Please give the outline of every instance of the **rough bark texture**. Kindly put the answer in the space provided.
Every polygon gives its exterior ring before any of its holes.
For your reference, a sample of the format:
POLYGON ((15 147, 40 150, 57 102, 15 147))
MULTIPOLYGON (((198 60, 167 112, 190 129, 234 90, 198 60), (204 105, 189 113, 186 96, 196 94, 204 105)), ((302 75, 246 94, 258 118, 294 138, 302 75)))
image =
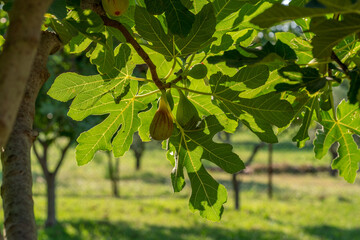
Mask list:
POLYGON ((46 68, 47 59, 49 54, 60 48, 60 42, 54 33, 44 32, 41 38, 41 47, 37 52, 30 76, 27 82, 26 90, 19 109, 16 119, 15 124, 1 158, 3 173, 1 192, 3 203, 4 212, 5 238, 9 240, 33 240, 37 239, 35 220, 33 211, 32 188, 32 180, 30 158, 30 150, 33 142, 36 137, 32 130, 33 122, 35 111, 35 101, 41 87, 48 78, 49 74, 46 68))
POLYGON ((5 146, 14 124, 22 98, 24 94, 27 82, 40 40, 40 30, 44 15, 53 0, 33 0, 29 1, 15 0, 12 9, 9 14, 10 24, 6 36, 6 41, 3 48, 3 51, 0 55, 0 136, 0 147, 5 146))

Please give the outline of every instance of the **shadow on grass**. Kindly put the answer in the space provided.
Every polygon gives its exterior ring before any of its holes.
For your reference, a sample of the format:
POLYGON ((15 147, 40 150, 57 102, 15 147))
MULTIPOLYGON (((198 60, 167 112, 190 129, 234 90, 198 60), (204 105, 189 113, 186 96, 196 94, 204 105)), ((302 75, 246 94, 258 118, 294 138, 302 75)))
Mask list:
POLYGON ((39 234, 39 240, 45 240, 49 239, 54 240, 109 240, 141 240, 145 239, 148 240, 196 240, 200 239, 217 240, 221 240, 240 239, 244 240, 249 239, 263 240, 284 239, 296 239, 295 237, 287 236, 280 232, 276 231, 247 230, 235 229, 228 229, 217 227, 210 227, 199 224, 193 227, 168 227, 156 225, 143 225, 139 227, 133 226, 126 222, 117 222, 113 223, 101 221, 74 221, 72 222, 65 222, 49 229, 41 230, 39 234))
POLYGON ((317 236, 325 240, 339 240, 339 239, 343 240, 347 240, 347 239, 351 240, 355 239, 359 239, 360 233, 360 227, 356 228, 347 229, 335 227, 336 226, 322 225, 318 225, 320 226, 317 226, 307 227, 303 229, 309 234, 317 236))

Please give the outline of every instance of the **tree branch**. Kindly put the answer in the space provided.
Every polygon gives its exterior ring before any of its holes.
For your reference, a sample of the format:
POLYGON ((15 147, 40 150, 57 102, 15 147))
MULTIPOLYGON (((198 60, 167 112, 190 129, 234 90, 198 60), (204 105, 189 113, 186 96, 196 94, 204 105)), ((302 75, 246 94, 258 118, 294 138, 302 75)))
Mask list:
MULTIPOLYGON (((264 142, 263 142, 259 142, 261 143, 256 144, 253 149, 252 153, 245 163, 244 162, 245 167, 248 167, 253 161, 255 156, 260 149, 261 148, 266 145, 265 144, 264 142)), ((235 175, 239 174, 243 172, 243 170, 240 171, 236 173, 233 174, 235 175)))
POLYGON ((164 88, 171 88, 171 85, 175 85, 175 84, 183 79, 183 78, 181 75, 179 76, 170 82, 169 82, 165 84, 164 83, 164 88))
POLYGON ((0 58, 0 143, 0 147, 4 147, 6 144, 10 135, 17 115, 20 104, 26 88, 26 83, 29 77, 32 66, 40 40, 41 26, 44 15, 53 0, 37 0, 27 1, 15 0, 12 8, 9 14, 10 24, 6 36, 6 40, 0 58))
POLYGON ((117 21, 111 19, 107 17, 105 12, 102 8, 100 4, 100 2, 92 0, 83 0, 81 3, 81 7, 85 9, 87 8, 90 9, 96 13, 101 17, 103 21, 105 26, 109 26, 118 29, 124 36, 127 42, 132 45, 135 50, 148 66, 151 74, 152 75, 152 79, 156 85, 160 90, 165 89, 163 82, 161 82, 159 78, 156 70, 156 66, 152 61, 148 55, 127 29, 126 29, 124 25, 117 21))
POLYGON ((43 148, 43 152, 42 156, 39 155, 35 144, 33 144, 33 149, 36 156, 40 164, 46 178, 50 175, 50 173, 47 166, 47 156, 48 146, 45 142, 41 142, 39 141, 43 148))
POLYGON ((333 50, 331 54, 331 59, 335 61, 341 68, 348 77, 349 74, 349 70, 347 66, 347 65, 342 62, 335 53, 333 50))
POLYGON ((253 161, 256 154, 260 148, 264 146, 265 144, 266 143, 262 142, 258 144, 254 146, 254 147, 253 151, 251 155, 245 163, 245 166, 249 166, 253 161))
POLYGON ((33 145, 33 150, 35 154, 35 156, 38 158, 36 159, 41 159, 45 156, 40 156, 39 152, 38 151, 35 142, 33 145))
POLYGON ((61 166, 64 159, 68 150, 71 145, 72 141, 71 142, 71 138, 68 143, 61 151, 61 156, 59 161, 55 169, 52 174, 54 174, 56 177, 57 172, 59 171, 60 167, 61 166))

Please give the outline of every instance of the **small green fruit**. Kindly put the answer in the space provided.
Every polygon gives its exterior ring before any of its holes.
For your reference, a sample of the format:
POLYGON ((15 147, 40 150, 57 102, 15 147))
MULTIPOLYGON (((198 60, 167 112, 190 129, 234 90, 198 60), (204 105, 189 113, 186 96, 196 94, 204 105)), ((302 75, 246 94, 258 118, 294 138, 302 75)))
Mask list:
POLYGON ((196 64, 192 67, 188 73, 188 77, 189 76, 195 79, 202 79, 206 77, 208 70, 206 66, 204 64, 200 63, 201 64, 196 64))
POLYGON ((179 91, 180 98, 176 114, 176 119, 179 124, 185 129, 192 129, 196 127, 197 123, 201 120, 199 116, 198 112, 196 108, 187 98, 182 92, 183 91, 179 91))
POLYGON ((129 6, 129 0, 102 0, 102 3, 103 7, 107 14, 108 14, 111 16, 116 17, 120 16, 124 13, 125 13, 129 6))
POLYGON ((158 110, 155 114, 150 126, 150 135, 153 139, 158 140, 165 140, 169 138, 172 134, 173 130, 173 119, 169 111, 169 108, 167 103, 164 99, 163 97, 160 97, 158 110))

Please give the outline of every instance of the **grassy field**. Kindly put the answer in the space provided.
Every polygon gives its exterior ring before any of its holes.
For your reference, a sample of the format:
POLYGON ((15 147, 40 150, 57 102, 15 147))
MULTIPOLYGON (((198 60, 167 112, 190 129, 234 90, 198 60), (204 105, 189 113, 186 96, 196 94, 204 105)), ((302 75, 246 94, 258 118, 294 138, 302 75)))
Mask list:
MULTIPOLYGON (((120 159, 121 163, 120 199, 112 198, 110 182, 106 179, 107 157, 102 153, 97 154, 95 159, 87 165, 78 168, 74 159, 74 150, 70 152, 58 176, 58 200, 57 205, 59 225, 48 230, 42 227, 46 219, 45 184, 40 167, 35 161, 33 165, 34 179, 34 195, 36 220, 39 227, 39 239, 64 240, 93 240, 118 239, 187 240, 270 239, 335 239, 360 239, 360 182, 358 178, 355 184, 348 184, 341 177, 333 178, 324 173, 313 175, 298 175, 280 174, 274 176, 274 199, 267 200, 267 175, 242 175, 241 211, 234 210, 233 193, 231 189, 231 175, 220 171, 212 172, 213 176, 228 188, 229 194, 222 220, 218 222, 212 222, 202 219, 198 213, 192 213, 188 208, 188 200, 191 189, 187 186, 180 194, 173 194, 170 179, 171 167, 165 157, 165 153, 157 143, 149 143, 142 164, 142 170, 138 172, 134 170, 135 162, 131 151, 120 159)), ((291 142, 274 145, 274 163, 329 165, 330 158, 319 161, 314 159, 311 146, 299 151, 291 142)), ((250 135, 241 133, 234 136, 235 150, 244 160, 248 157, 257 138, 250 135)), ((267 163, 267 149, 262 149, 256 157, 255 163, 267 163)))

